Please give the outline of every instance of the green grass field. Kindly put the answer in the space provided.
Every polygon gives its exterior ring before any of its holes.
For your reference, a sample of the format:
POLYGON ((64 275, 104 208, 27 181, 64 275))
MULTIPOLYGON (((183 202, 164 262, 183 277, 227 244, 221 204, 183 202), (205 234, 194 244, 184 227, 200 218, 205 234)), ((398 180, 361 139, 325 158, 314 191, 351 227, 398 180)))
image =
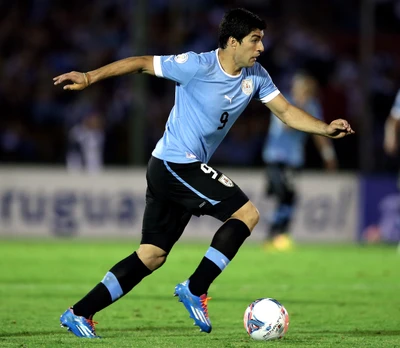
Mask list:
POLYGON ((395 247, 375 246, 300 245, 292 253, 265 253, 259 245, 247 242, 231 264, 211 286, 209 294, 213 299, 209 303, 209 311, 213 326, 212 334, 201 333, 192 324, 185 309, 172 295, 175 284, 189 277, 207 248, 206 244, 178 243, 164 266, 142 282, 128 295, 96 315, 97 333, 104 338, 97 340, 80 339, 58 326, 60 314, 99 282, 110 267, 137 248, 136 241, 100 242, 59 240, 55 241, 20 241, 0 240, 0 247, 0 309, 0 347, 172 347, 347 347, 400 347, 400 254, 396 253, 395 247), (251 340, 243 328, 243 314, 250 301, 261 297, 274 297, 284 304, 290 315, 289 331, 283 340, 260 342, 251 340))

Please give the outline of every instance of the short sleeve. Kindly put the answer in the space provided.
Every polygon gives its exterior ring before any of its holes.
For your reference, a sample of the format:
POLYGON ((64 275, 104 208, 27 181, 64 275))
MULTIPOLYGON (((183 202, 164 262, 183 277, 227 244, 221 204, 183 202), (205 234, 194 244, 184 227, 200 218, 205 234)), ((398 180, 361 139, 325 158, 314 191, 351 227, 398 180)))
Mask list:
POLYGON ((165 56, 155 56, 153 61, 155 74, 158 77, 160 77, 174 81, 180 84, 186 85, 195 75, 199 69, 200 66, 198 54, 193 52, 183 53, 184 54, 165 56))
POLYGON ((260 100, 264 104, 270 101, 278 95, 280 94, 280 92, 275 85, 266 69, 259 64, 257 64, 257 79, 259 79, 259 87, 257 92, 255 96, 255 98, 260 100))

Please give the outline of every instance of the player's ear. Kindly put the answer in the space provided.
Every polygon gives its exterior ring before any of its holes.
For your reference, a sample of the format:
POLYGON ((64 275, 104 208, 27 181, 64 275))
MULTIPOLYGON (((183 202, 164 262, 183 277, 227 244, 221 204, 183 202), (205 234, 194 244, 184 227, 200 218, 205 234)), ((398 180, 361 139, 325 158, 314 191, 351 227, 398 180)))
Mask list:
POLYGON ((228 43, 228 46, 230 46, 234 48, 236 48, 238 43, 238 42, 234 37, 230 36, 227 43, 228 43))

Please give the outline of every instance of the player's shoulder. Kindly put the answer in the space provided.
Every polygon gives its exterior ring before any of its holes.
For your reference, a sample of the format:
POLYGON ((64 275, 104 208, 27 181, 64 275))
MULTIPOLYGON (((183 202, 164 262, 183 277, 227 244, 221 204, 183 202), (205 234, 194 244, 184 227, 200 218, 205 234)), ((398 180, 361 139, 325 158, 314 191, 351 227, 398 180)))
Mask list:
POLYGON ((265 77, 269 78, 270 76, 268 72, 264 67, 264 66, 259 63, 260 62, 255 62, 255 64, 251 67, 246 68, 247 72, 248 75, 252 75, 256 76, 265 77))
POLYGON ((197 53, 191 51, 187 53, 190 61, 197 66, 198 72, 198 74, 202 75, 207 74, 214 70, 216 65, 218 64, 217 62, 217 58, 216 51, 214 50, 212 51, 197 53))
POLYGON ((212 51, 204 52, 198 54, 199 65, 204 69, 208 69, 216 64, 217 64, 217 54, 215 50, 212 51))
POLYGON ((204 52, 198 53, 191 51, 187 51, 189 52, 182 53, 174 56, 174 60, 178 63, 182 64, 188 62, 193 65, 198 65, 200 69, 201 68, 206 68, 210 66, 215 64, 216 60, 216 55, 215 51, 204 52))
POLYGON ((216 54, 215 51, 211 51, 198 53, 193 51, 187 51, 187 52, 175 55, 173 59, 177 62, 181 62, 182 63, 187 61, 190 60, 198 61, 200 63, 205 63, 215 61, 216 54))

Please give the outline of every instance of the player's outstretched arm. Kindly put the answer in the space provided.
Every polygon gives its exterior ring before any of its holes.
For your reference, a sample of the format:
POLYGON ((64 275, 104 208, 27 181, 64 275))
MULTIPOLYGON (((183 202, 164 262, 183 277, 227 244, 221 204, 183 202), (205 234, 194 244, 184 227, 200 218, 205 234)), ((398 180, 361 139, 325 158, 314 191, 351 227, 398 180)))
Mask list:
POLYGON ((329 125, 322 121, 314 117, 303 110, 289 103, 282 94, 280 94, 264 105, 266 105, 282 122, 295 129, 306 132, 321 135, 328 137, 337 139, 355 133, 347 121, 343 119, 339 119, 332 121, 329 125))
POLYGON ((140 57, 131 57, 116 61, 92 71, 86 72, 82 72, 72 71, 53 78, 54 85, 58 85, 67 82, 62 89, 66 90, 81 90, 96 82, 100 81, 107 78, 133 73, 146 73, 154 76, 153 56, 142 56, 140 57))

